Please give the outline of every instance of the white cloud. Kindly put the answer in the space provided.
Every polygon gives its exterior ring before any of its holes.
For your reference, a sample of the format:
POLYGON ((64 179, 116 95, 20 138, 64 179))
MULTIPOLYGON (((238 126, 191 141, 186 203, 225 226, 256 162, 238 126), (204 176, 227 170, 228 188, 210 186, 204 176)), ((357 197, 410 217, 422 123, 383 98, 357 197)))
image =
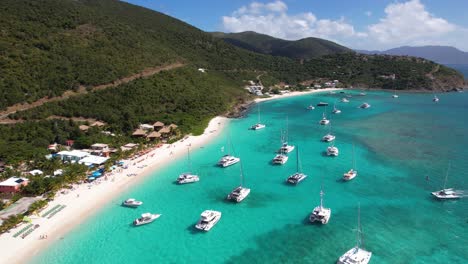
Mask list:
POLYGON ((254 2, 247 6, 243 6, 234 12, 229 16, 222 16, 224 30, 231 32, 254 31, 286 39, 298 39, 312 36, 332 39, 337 35, 352 36, 356 34, 354 27, 346 22, 344 18, 338 20, 322 19, 318 20, 313 13, 308 12, 291 15, 287 14, 287 6, 282 0, 265 4, 254 2))
MULTIPOLYGON (((339 19, 319 18, 312 12, 308 12, 293 14, 288 14, 288 7, 283 1, 278 1, 267 3, 254 2, 235 11, 229 16, 222 16, 222 22, 223 30, 229 32, 255 31, 276 37, 292 40, 309 37, 318 37, 332 40, 353 48, 366 49, 385 49, 403 45, 449 45, 468 50, 468 30, 451 23, 445 19, 428 12, 420 0, 412 0, 404 2, 398 2, 387 5, 385 9, 385 16, 376 23, 366 26, 364 31, 359 31, 343 17, 339 19)), ((372 11, 364 12, 368 17, 372 16, 372 11)))

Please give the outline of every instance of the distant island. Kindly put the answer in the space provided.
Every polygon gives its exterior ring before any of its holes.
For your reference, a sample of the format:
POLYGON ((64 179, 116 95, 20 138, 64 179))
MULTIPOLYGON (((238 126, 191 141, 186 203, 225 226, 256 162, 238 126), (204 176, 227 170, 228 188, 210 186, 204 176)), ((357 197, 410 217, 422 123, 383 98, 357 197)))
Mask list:
POLYGON ((395 48, 382 51, 372 50, 373 51, 365 50, 357 50, 355 51, 364 54, 384 54, 391 55, 408 56, 419 57, 423 58, 442 64, 468 64, 468 53, 460 50, 454 47, 448 46, 417 46, 413 47, 409 46, 404 46, 395 48))

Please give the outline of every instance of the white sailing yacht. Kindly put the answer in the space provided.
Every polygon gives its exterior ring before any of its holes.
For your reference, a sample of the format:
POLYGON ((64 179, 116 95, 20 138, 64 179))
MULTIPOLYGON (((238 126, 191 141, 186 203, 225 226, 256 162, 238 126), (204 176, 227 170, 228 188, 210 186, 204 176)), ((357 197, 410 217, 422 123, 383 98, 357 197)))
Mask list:
POLYGON ((346 173, 344 173, 343 178, 344 179, 342 180, 349 181, 355 178, 356 177, 358 172, 357 172, 355 164, 355 154, 354 145, 353 143, 353 147, 352 164, 352 168, 346 173))
POLYGON ((439 102, 439 98, 434 94, 432 101, 435 102, 439 102))
POLYGON ((266 125, 261 123, 260 120, 260 109, 259 105, 257 105, 258 113, 258 119, 257 123, 251 126, 251 129, 254 130, 258 130, 262 129, 266 127, 266 125))
POLYGON ((330 142, 334 140, 335 140, 336 136, 332 134, 331 129, 332 126, 330 124, 329 128, 329 132, 326 135, 322 137, 322 141, 326 142, 330 142))
POLYGON ((362 232, 360 222, 360 206, 358 206, 358 219, 357 238, 357 242, 356 246, 352 248, 345 253, 338 259, 337 264, 368 264, 372 256, 372 252, 368 251, 363 248, 362 236, 362 232))
POLYGON ((192 170, 190 155, 190 147, 188 147, 187 150, 187 160, 188 172, 185 172, 179 175, 179 176, 177 179, 177 183, 180 184, 184 184, 198 182, 199 180, 199 179, 198 175, 192 174, 191 170, 192 170))
MULTIPOLYGON (((239 162, 240 160, 241 159, 230 154, 230 147, 231 149, 230 138, 228 134, 227 147, 228 145, 228 150, 227 154, 221 157, 217 164, 222 167, 224 168, 235 164, 239 162)), ((224 151, 224 148, 223 149, 224 151)))
POLYGON ((343 97, 341 100, 341 102, 346 103, 350 102, 349 101, 347 98, 343 97))
POLYGON ((327 119, 325 113, 326 112, 323 112, 323 116, 321 120, 319 122, 320 125, 328 125, 330 122, 331 121, 327 119))
POLYGON ((298 147, 296 155, 297 160, 296 163, 296 173, 295 173, 291 175, 287 178, 286 182, 292 184, 297 184, 303 180, 308 176, 303 173, 302 174, 302 170, 300 162, 299 153, 299 147, 298 147))
POLYGON ((334 107, 332 111, 333 114, 340 114, 341 112, 342 111, 336 108, 336 104, 334 104, 334 107))
POLYGON ((327 155, 330 156, 335 156, 335 157, 339 155, 339 151, 338 148, 334 146, 334 142, 332 142, 332 144, 328 147, 327 148, 327 155))
POLYGON ((244 179, 242 167, 242 162, 240 165, 240 185, 231 191, 229 195, 228 193, 227 199, 230 200, 232 200, 238 203, 245 199, 250 193, 251 189, 243 187, 244 179))
POLYGON ((449 163, 446 174, 446 177, 445 177, 443 189, 435 192, 432 192, 432 195, 439 199, 458 199, 462 197, 464 192, 455 190, 452 188, 446 188, 446 185, 450 167, 450 163, 449 163))
POLYGON ((292 145, 288 145, 289 136, 289 132, 288 119, 286 121, 286 129, 285 133, 281 132, 281 142, 282 144, 279 150, 278 149, 278 153, 288 153, 294 150, 296 146, 292 145))
POLYGON ((309 217, 309 221, 313 223, 315 222, 319 222, 322 224, 326 224, 328 223, 331 216, 331 210, 332 209, 323 207, 323 197, 324 195, 323 188, 321 188, 320 195, 320 205, 314 208, 312 212, 309 217))

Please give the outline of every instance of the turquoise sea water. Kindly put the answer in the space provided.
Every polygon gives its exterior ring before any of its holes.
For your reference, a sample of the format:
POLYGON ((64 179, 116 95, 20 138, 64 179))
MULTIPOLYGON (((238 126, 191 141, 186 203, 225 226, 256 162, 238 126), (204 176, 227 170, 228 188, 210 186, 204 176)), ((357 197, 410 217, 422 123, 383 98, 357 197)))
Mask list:
POLYGON ((399 99, 392 99, 389 93, 369 92, 366 97, 354 96, 347 104, 338 102, 342 94, 308 95, 261 103, 261 119, 267 126, 265 130, 253 131, 246 129, 257 121, 256 107, 246 118, 233 120, 221 136, 203 148, 192 151, 192 163, 201 180, 195 184, 179 186, 173 183, 177 175, 186 169, 185 157, 164 168, 112 201, 98 214, 86 220, 78 227, 33 260, 32 263, 294 263, 334 263, 340 255, 355 245, 355 232, 357 220, 357 204, 360 203, 365 248, 373 252, 372 263, 468 263, 468 198, 443 202, 435 200, 428 193, 441 188, 449 160, 452 164, 447 185, 468 190, 468 93, 441 93, 439 103, 433 103, 431 94, 401 94, 399 99), (285 179, 296 170, 296 150, 291 153, 288 163, 281 167, 269 164, 280 144, 280 130, 286 128, 286 117, 288 117, 290 142, 300 148, 303 171, 310 176, 297 186, 289 186, 284 183, 285 179), (240 204, 227 203, 224 198, 239 182, 239 164, 224 169, 214 166, 222 154, 221 148, 226 145, 227 133, 234 144, 235 153, 241 157, 245 178, 245 185, 252 189, 250 196, 240 204), (318 203, 321 181, 325 192, 325 205, 333 210, 329 225, 312 225, 307 222, 308 215, 318 203), (330 118, 340 156, 333 158, 325 156, 324 152, 328 144, 320 141, 328 129, 317 124, 326 109, 330 118), (197 232, 193 227, 204 209, 220 210, 223 214, 219 223, 208 233, 197 232), (135 228, 131 224, 132 220, 146 211, 163 214, 155 223, 135 228), (353 143, 355 147, 356 164, 359 174, 352 182, 341 182, 341 176, 351 167, 353 143), (118 205, 129 196, 144 201, 144 205, 136 209, 124 208, 118 205), (330 107, 305 110, 306 106, 321 101, 330 102, 330 107), (330 115, 334 101, 343 112, 338 115, 330 115), (373 106, 365 110, 357 108, 364 100, 373 106))

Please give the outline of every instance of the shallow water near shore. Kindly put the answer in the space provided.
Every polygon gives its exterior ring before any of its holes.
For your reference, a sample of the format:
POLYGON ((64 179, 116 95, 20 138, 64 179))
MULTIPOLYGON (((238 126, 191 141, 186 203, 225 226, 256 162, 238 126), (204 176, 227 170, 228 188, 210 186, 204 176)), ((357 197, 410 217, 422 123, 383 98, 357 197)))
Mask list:
POLYGON ((361 221, 364 234, 364 247, 373 252, 371 263, 468 263, 468 198, 442 202, 432 198, 429 192, 441 189, 449 161, 451 165, 447 186, 468 191, 468 121, 468 93, 446 93, 439 95, 440 103, 433 103, 431 94, 401 94, 399 99, 392 99, 391 94, 383 92, 369 92, 363 98, 355 92, 349 103, 338 102, 344 94, 335 94, 313 94, 260 103, 261 120, 268 127, 258 131, 247 130, 257 119, 257 108, 253 107, 247 117, 231 121, 222 135, 203 147, 191 151, 193 171, 200 175, 200 183, 178 186, 174 182, 178 175, 187 169, 186 157, 181 158, 159 170, 109 203, 97 214, 91 217, 31 261, 31 263, 275 263, 335 263, 339 256, 355 245, 358 202, 361 207, 361 221), (234 154, 241 157, 246 186, 253 191, 240 205, 225 201, 226 195, 239 184, 240 164, 223 169, 214 165, 227 150, 227 135, 231 136, 234 154), (325 191, 324 204, 333 210, 329 225, 322 226, 309 224, 306 217, 318 203, 321 183, 325 191), (286 122, 289 128, 289 142, 297 147, 289 154, 289 162, 282 166, 271 165, 271 161, 280 145, 280 130, 286 128, 286 122), (323 154, 329 144, 319 141, 329 128, 317 124, 325 110, 330 118, 340 156, 332 158, 323 154), (205 208, 222 211, 222 218, 212 230, 206 233, 197 232, 193 226, 205 208), (296 171, 296 154, 299 146, 302 169, 309 177, 295 187, 285 184, 286 177, 296 171), (162 213, 161 217, 151 224, 138 227, 131 226, 132 221, 144 212, 162 213), (341 177, 352 165, 353 144, 358 175, 352 182, 342 182, 341 177), (141 200, 145 203, 137 209, 120 207, 121 201, 130 197, 141 200), (321 101, 329 102, 330 106, 306 110, 307 105, 321 101), (338 115, 330 114, 334 103, 343 111, 338 115), (364 100, 373 106, 368 109, 358 109, 364 100))

